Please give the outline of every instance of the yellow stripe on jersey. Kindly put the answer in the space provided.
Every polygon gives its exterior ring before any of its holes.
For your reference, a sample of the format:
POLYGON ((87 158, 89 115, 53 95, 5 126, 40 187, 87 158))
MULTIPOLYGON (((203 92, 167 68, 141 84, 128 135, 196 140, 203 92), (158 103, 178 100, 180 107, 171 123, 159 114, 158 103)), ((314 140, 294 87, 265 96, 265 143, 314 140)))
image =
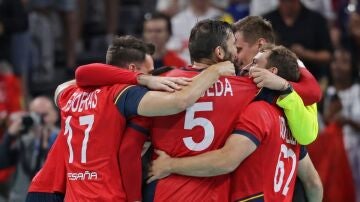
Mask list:
POLYGON ((303 145, 307 145, 311 143, 316 139, 318 132, 317 108, 316 103, 308 106, 304 106, 304 104, 300 96, 293 90, 292 92, 284 97, 279 97, 277 101, 277 105, 283 108, 285 114, 290 128, 293 136, 299 144, 303 145))
POLYGON ((239 202, 244 202, 251 201, 251 200, 259 198, 264 196, 264 194, 258 194, 260 195, 256 195, 249 198, 242 200, 237 201, 239 202))
POLYGON ((114 102, 115 105, 118 101, 118 100, 125 91, 131 87, 136 86, 134 85, 130 85, 126 87, 121 91, 120 91, 116 97, 115 101, 114 102))

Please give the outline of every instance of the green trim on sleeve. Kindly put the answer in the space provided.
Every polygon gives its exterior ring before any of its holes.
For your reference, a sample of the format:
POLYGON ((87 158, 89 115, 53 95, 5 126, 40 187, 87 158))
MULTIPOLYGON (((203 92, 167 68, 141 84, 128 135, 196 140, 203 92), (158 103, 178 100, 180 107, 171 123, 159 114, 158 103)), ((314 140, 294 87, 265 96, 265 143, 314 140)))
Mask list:
POLYGON ((316 103, 308 106, 304 106, 304 104, 300 96, 293 90, 291 93, 285 96, 280 96, 277 100, 276 104, 283 109, 287 119, 287 121, 293 136, 298 142, 299 144, 303 145, 307 145, 311 143, 316 139, 318 132, 317 107, 316 103))

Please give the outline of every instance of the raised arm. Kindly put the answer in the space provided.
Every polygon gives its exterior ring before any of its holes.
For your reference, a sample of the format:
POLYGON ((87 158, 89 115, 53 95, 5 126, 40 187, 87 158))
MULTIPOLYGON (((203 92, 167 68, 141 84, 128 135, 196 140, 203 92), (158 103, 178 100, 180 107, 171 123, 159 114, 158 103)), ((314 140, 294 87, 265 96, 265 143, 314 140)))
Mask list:
POLYGON ((111 85, 119 83, 122 84, 130 84, 134 85, 138 84, 138 77, 141 73, 134 72, 121 68, 105 64, 96 63, 80 66, 76 69, 75 76, 76 81, 77 85, 81 87, 94 86, 111 85))
POLYGON ((313 142, 317 138, 318 132, 317 105, 313 104, 309 106, 305 106, 301 98, 295 91, 289 92, 291 93, 280 96, 277 101, 277 105, 283 108, 285 114, 288 122, 288 124, 293 136, 298 142, 299 144, 303 145, 307 145, 313 142))
POLYGON ((216 64, 209 67, 198 75, 194 77, 192 82, 187 86, 185 86, 180 90, 173 93, 153 91, 150 91, 145 94, 140 101, 137 110, 137 114, 144 116, 157 116, 170 115, 178 113, 185 110, 189 106, 195 103, 203 94, 207 89, 217 81, 220 76, 229 75, 235 75, 235 69, 233 63, 229 62, 223 62, 216 64))
POLYGON ((321 101, 322 95, 322 91, 317 81, 311 73, 305 68, 300 68, 300 78, 298 82, 290 82, 293 87, 298 94, 299 94, 303 101, 305 105, 310 105, 321 101))
POLYGON ((145 86, 153 90, 161 90, 171 92, 181 89, 181 86, 187 85, 190 79, 186 78, 156 77, 144 74, 137 72, 133 72, 126 69, 105 64, 97 63, 92 64, 84 65, 77 68, 75 74, 76 84, 81 87, 98 86, 102 86, 118 84, 128 84, 137 85, 137 84, 145 86))
POLYGON ((308 154, 303 158, 303 159, 299 161, 299 165, 298 169, 297 174, 304 186, 306 196, 308 201, 311 202, 315 202, 322 201, 323 197, 323 187, 319 176, 308 154))
POLYGON ((229 173, 235 170, 242 161, 253 152, 256 150, 256 146, 250 139, 246 137, 241 135, 233 134, 228 139, 225 144, 223 148, 198 155, 197 156, 180 158, 171 158, 165 153, 161 151, 155 151, 159 156, 157 159, 153 161, 149 174, 150 178, 149 177, 148 183, 154 180, 163 178, 173 173, 184 175, 200 177, 207 177, 220 175, 229 173))
MULTIPOLYGON (((305 145, 312 143, 316 139, 318 132, 317 109, 316 104, 305 106, 301 97, 297 93, 296 89, 294 91, 288 81, 276 75, 265 69, 257 68, 250 68, 251 75, 254 77, 254 81, 258 87, 266 87, 275 90, 279 90, 282 95, 277 99, 277 105, 284 109, 285 114, 290 128, 293 136, 300 144, 305 145)), ((305 87, 303 86, 298 84, 298 86, 305 87)), ((305 68, 300 68, 306 70, 305 68)), ((311 77, 313 76, 309 73, 311 77)))
MULTIPOLYGON (((309 71, 305 68, 300 68, 300 78, 298 82, 289 82, 302 99, 305 105, 310 105, 320 101, 322 96, 322 92, 320 87, 316 80, 309 71)), ((269 88, 273 90, 284 90, 287 84, 286 80, 272 73, 266 69, 252 67, 250 70, 250 74, 256 84, 260 88, 265 87, 269 88)))

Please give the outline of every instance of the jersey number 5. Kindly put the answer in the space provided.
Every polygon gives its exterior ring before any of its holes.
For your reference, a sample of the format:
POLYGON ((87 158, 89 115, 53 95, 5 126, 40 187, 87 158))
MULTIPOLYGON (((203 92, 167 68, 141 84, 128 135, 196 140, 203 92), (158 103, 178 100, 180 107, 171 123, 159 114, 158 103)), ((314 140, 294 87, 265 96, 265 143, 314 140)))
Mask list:
MULTIPOLYGON (((81 154, 81 163, 86 163, 86 158, 87 144, 89 139, 90 131, 94 122, 94 115, 86 115, 88 116, 83 116, 79 117, 79 122, 81 126, 83 125, 87 125, 87 127, 84 132, 84 138, 82 143, 81 154)), ((69 163, 73 163, 74 153, 73 154, 73 149, 71 144, 71 140, 73 135, 73 132, 70 123, 72 116, 68 116, 66 119, 65 124, 65 130, 64 135, 68 135, 67 139, 67 143, 69 148, 69 163)))
POLYGON ((281 159, 282 155, 284 159, 291 158, 292 162, 292 165, 290 173, 287 179, 284 187, 282 193, 282 195, 286 196, 289 190, 289 185, 292 179, 294 174, 297 161, 296 155, 292 149, 290 147, 289 149, 285 146, 287 145, 282 144, 281 146, 281 150, 279 156, 278 161, 275 172, 274 181, 274 190, 275 192, 279 192, 280 191, 283 184, 285 172, 284 163, 285 162, 281 160, 282 158, 281 159))
POLYGON ((184 129, 190 130, 197 126, 200 126, 204 128, 204 136, 203 140, 197 143, 195 142, 194 141, 192 137, 187 137, 183 138, 183 141, 185 145, 189 150, 196 151, 200 151, 204 150, 210 146, 213 141, 214 137, 214 127, 210 120, 200 117, 198 118, 194 118, 195 114, 195 112, 204 111, 212 111, 213 109, 213 103, 211 102, 202 102, 200 103, 196 103, 192 106, 188 108, 187 108, 186 112, 184 125, 184 129))

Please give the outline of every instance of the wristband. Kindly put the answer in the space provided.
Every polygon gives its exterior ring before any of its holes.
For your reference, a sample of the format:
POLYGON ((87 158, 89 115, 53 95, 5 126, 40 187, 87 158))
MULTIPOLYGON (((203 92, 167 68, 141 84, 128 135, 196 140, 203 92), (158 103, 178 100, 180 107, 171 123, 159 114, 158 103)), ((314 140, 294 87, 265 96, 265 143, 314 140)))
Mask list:
POLYGON ((290 94, 293 90, 292 86, 290 84, 290 83, 287 84, 287 88, 278 92, 280 92, 280 95, 285 95, 290 94))

